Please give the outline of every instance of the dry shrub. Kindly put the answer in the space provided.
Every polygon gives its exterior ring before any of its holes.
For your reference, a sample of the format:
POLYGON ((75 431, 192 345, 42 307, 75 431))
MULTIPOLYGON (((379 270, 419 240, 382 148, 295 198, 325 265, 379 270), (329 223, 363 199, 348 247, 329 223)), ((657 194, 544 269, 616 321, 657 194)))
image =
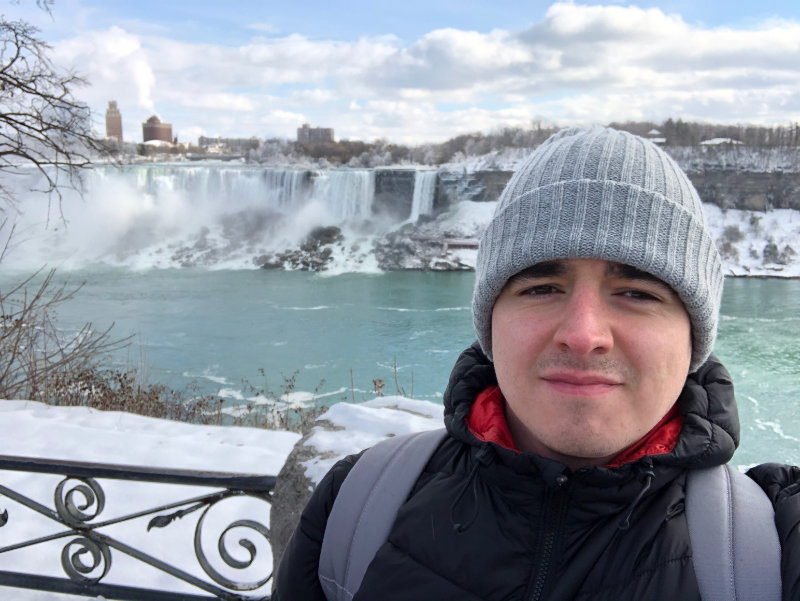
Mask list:
MULTIPOLYGON (((66 284, 58 285, 53 282, 54 270, 50 270, 39 284, 33 282, 41 272, 37 272, 5 290, 0 290, 0 399, 45 399, 49 394, 48 389, 56 378, 71 374, 80 374, 93 369, 112 352, 128 346, 129 338, 112 339, 110 335, 111 327, 101 331, 95 330, 89 321, 77 332, 66 336, 56 325, 55 316, 58 306, 74 297, 80 288, 68 289, 66 284)), ((0 264, 4 254, 0 253, 0 264)))
POLYGON ((161 384, 140 385, 137 381, 137 372, 133 370, 119 370, 87 368, 77 372, 60 372, 49 378, 40 400, 52 405, 75 406, 85 406, 104 411, 121 411, 146 416, 200 424, 222 424, 221 406, 224 400, 213 396, 192 394, 193 390, 177 391, 161 384))
MULTIPOLYGON (((319 416, 326 411, 327 407, 315 405, 308 406, 291 400, 292 395, 296 390, 296 382, 299 371, 295 371, 290 375, 281 374, 282 382, 278 391, 272 390, 266 383, 266 371, 260 367, 259 372, 265 379, 264 385, 260 387, 253 385, 247 380, 242 380, 243 388, 253 400, 234 418, 234 423, 238 425, 245 425, 278 430, 286 430, 298 432, 305 432, 311 427, 319 416)), ((326 382, 322 379, 313 390, 312 398, 316 397, 326 382)))

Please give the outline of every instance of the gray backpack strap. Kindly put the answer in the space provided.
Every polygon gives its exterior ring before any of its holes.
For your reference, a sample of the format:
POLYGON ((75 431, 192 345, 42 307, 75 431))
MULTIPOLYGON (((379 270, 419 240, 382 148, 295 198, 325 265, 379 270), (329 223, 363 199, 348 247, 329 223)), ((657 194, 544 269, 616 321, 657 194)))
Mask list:
POLYGON ((350 601, 360 585, 368 566, 381 546, 387 539, 399 508, 406 500, 427 462, 446 435, 444 428, 389 438, 380 442, 365 452, 350 471, 342 484, 328 519, 321 548, 319 567, 319 579, 328 601, 350 601))
POLYGON ((781 573, 781 548, 775 524, 772 503, 756 483, 730 465, 690 471, 687 478, 686 513, 693 552, 693 563, 703 601, 780 601, 782 592, 781 573))

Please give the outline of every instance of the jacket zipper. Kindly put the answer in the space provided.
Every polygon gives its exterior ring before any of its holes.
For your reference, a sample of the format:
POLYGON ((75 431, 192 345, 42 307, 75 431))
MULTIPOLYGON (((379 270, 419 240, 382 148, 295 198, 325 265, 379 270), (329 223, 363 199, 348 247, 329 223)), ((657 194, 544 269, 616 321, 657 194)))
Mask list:
POLYGON ((544 514, 544 520, 545 529, 541 539, 539 561, 536 572, 536 577, 528 601, 541 601, 551 569, 552 559, 557 534, 561 526, 563 509, 567 495, 564 489, 568 481, 567 477, 563 475, 557 479, 558 489, 550 497, 547 502, 547 510, 544 514))

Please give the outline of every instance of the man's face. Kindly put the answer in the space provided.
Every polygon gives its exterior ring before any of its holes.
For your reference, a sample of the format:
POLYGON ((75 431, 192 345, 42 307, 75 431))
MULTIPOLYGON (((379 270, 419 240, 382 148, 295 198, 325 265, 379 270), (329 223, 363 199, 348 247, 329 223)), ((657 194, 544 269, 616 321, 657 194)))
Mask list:
POLYGON ((495 302, 492 315, 492 353, 500 388, 506 400, 506 415, 511 432, 519 448, 564 462, 573 469, 583 466, 605 464, 652 429, 677 400, 689 369, 691 354, 690 318, 676 293, 664 283, 650 275, 621 264, 595 259, 568 259, 537 264, 510 279, 495 302))

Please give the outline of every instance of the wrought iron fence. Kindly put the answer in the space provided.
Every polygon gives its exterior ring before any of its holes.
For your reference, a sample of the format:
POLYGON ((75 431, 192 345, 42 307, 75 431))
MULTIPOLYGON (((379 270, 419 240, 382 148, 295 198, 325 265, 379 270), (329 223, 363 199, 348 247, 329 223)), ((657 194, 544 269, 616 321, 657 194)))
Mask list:
MULTIPOLYGON (((40 569, 33 573, 0 569, 0 584, 13 587, 134 601, 148 601, 269 599, 263 591, 271 578, 271 566, 245 583, 230 576, 253 569, 260 545, 269 544, 269 529, 258 519, 233 519, 223 511, 223 527, 218 537, 214 557, 204 550, 204 532, 210 512, 232 498, 245 497, 269 504, 276 477, 267 475, 250 475, 52 460, 0 455, 0 568, 8 567, 14 553, 33 548, 44 549, 44 544, 63 544, 59 553, 37 555, 42 566, 60 563, 61 570, 68 577, 47 575, 40 569), (177 520, 188 516, 195 520, 191 545, 196 563, 190 568, 176 565, 168 559, 175 554, 168 548, 155 553, 107 532, 114 526, 148 518, 146 533, 168 528, 177 520), (125 506, 134 501, 140 508, 108 516, 107 496, 100 482, 105 480, 126 481, 133 488, 142 483, 157 483, 180 486, 171 488, 182 493, 179 499, 149 507, 146 499, 126 499, 125 506), (119 555, 156 570, 178 584, 174 591, 111 582, 112 560, 119 555), (10 474, 20 473, 56 475, 51 507, 8 485, 10 474), (26 509, 53 522, 56 531, 11 542, 3 535, 15 521, 24 520, 26 509), (238 549, 230 549, 228 543, 232 533, 239 533, 238 549), (198 486, 212 489, 198 495, 198 486)), ((166 547, 181 542, 170 540, 166 547)))

